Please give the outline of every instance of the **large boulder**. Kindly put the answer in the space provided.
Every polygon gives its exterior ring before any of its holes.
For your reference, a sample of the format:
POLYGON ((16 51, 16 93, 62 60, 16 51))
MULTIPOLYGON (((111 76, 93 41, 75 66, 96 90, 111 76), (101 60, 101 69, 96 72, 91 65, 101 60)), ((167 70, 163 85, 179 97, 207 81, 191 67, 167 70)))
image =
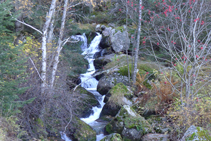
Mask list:
POLYGON ((82 141, 96 141, 96 132, 87 124, 83 121, 82 122, 79 118, 75 117, 74 116, 74 121, 72 122, 70 127, 72 128, 69 129, 68 136, 70 136, 73 140, 82 141))
POLYGON ((100 44, 100 47, 105 48, 107 48, 111 46, 112 48, 116 53, 124 51, 129 49, 130 41, 130 39, 127 31, 126 30, 126 26, 120 27, 115 28, 117 29, 112 29, 112 27, 107 27, 103 25, 101 26, 102 25, 97 25, 96 27, 96 31, 101 32, 102 32, 103 37, 100 44))
POLYGON ((209 141, 211 140, 211 136, 209 135, 208 131, 203 129, 204 128, 193 126, 195 125, 193 125, 189 127, 187 131, 186 131, 184 135, 180 141, 209 141))
POLYGON ((107 48, 111 46, 110 38, 108 37, 103 37, 100 42, 99 46, 103 49, 107 48))
POLYGON ((116 115, 121 108, 122 107, 118 105, 112 106, 111 107, 110 103, 106 103, 103 108, 101 113, 100 116, 101 117, 106 115, 113 116, 113 117, 116 116, 116 115))
POLYGON ((107 64, 107 63, 111 62, 113 57, 114 57, 114 54, 108 54, 110 55, 106 55, 102 57, 100 57, 94 60, 94 63, 95 69, 103 69, 101 68, 107 64))
POLYGON ((115 116, 116 116, 116 115, 121 108, 122 105, 132 105, 132 102, 128 99, 126 98, 129 98, 131 94, 127 87, 122 83, 119 83, 113 87, 109 92, 110 93, 106 94, 106 98, 109 99, 105 102, 107 102, 104 106, 102 110, 100 117, 101 115, 101 117, 106 115, 115 116))
POLYGON ((169 138, 168 140, 169 136, 170 135, 162 134, 146 134, 148 135, 143 136, 142 141, 169 141, 169 138))
POLYGON ((111 133, 117 133, 121 134, 124 140, 139 141, 140 141, 142 136, 148 133, 154 132, 151 126, 144 118, 139 115, 128 105, 124 105, 112 121, 106 125, 106 132, 111 133))
POLYGON ((113 28, 110 38, 111 45, 113 49, 116 53, 119 52, 124 51, 129 49, 130 41, 128 34, 128 32, 126 31, 120 32, 122 31, 118 31, 116 32, 113 28))
POLYGON ((99 106, 100 106, 100 104, 93 94, 88 91, 85 88, 79 87, 75 90, 77 91, 72 92, 76 95, 80 95, 81 97, 79 98, 82 98, 77 100, 81 103, 77 104, 78 106, 77 110, 75 111, 74 111, 77 116, 81 118, 89 117, 89 115, 93 113, 92 108, 92 107, 99 106))
POLYGON ((118 83, 121 83, 122 81, 123 84, 128 86, 129 85, 128 81, 128 77, 120 75, 119 73, 115 72, 116 73, 109 74, 104 76, 100 79, 97 87, 97 91, 102 95, 104 95, 108 93, 108 91, 118 83))
POLYGON ((107 136, 101 140, 99 141, 123 141, 121 135, 117 133, 112 133, 114 134, 111 134, 107 136))

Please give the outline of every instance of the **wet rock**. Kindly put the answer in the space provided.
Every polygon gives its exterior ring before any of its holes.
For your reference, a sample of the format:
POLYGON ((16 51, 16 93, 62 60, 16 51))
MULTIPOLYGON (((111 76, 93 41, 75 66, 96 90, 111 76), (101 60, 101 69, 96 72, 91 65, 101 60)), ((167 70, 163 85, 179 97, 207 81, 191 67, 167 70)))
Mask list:
POLYGON ((101 52, 97 52, 94 54, 94 58, 102 57, 101 56, 101 52))
POLYGON ((142 141, 171 141, 168 139, 169 135, 161 134, 148 134, 144 136, 143 135, 142 141))
POLYGON ((68 86, 69 86, 70 89, 74 88, 75 86, 81 83, 81 79, 80 79, 79 75, 77 76, 68 76, 66 80, 68 81, 66 81, 68 86))
POLYGON ((110 47, 111 45, 109 37, 103 37, 100 42, 99 46, 103 49, 110 47))
POLYGON ((122 107, 118 105, 112 106, 109 104, 111 103, 106 103, 104 106, 100 115, 100 117, 107 115, 114 116, 112 117, 116 116, 116 115, 121 108, 122 107))
POLYGON ((75 92, 72 92, 76 95, 80 95, 83 97, 78 101, 83 101, 79 103, 81 104, 77 104, 80 106, 77 109, 77 111, 75 111, 75 114, 79 116, 78 117, 82 118, 89 117, 89 115, 93 113, 92 107, 99 106, 100 106, 100 104, 93 94, 89 92, 84 88, 80 87, 78 87, 75 92))
POLYGON ((101 26, 102 25, 98 24, 95 29, 96 32, 101 32, 101 26))
POLYGON ((71 124, 68 135, 69 136, 73 138, 73 140, 82 141, 96 141, 96 132, 87 124, 83 121, 82 122, 79 118, 75 117, 73 122, 71 124))
POLYGON ((100 57, 94 60, 94 63, 95 69, 103 69, 101 68, 107 64, 107 63, 111 62, 113 57, 114 57, 114 54, 109 54, 111 55, 106 55, 102 57, 100 57))

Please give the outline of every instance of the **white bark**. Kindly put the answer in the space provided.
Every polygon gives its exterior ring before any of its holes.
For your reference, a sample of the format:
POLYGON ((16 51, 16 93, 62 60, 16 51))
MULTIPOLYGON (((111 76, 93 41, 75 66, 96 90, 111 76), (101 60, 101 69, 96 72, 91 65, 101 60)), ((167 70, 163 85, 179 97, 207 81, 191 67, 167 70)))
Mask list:
POLYGON ((63 12, 62 21, 60 32, 58 43, 58 45, 56 53, 54 62, 53 67, 51 80, 50 85, 51 88, 53 88, 55 79, 58 66, 59 60, 59 56, 61 51, 63 47, 63 46, 62 42, 63 43, 62 39, 63 37, 65 24, 66 18, 67 8, 68 4, 68 0, 65 0, 64 8, 63 12))
POLYGON ((43 28, 42 43, 42 48, 41 46, 42 52, 42 66, 41 71, 42 69, 41 74, 42 81, 41 84, 41 94, 43 95, 46 88, 46 73, 47 55, 46 51, 47 39, 47 34, 50 23, 56 7, 56 1, 58 0, 52 0, 51 5, 49 11, 46 15, 46 21, 43 28))
POLYGON ((141 27, 142 13, 142 0, 140 0, 139 3, 139 17, 138 26, 137 39, 135 53, 134 70, 132 80, 133 78, 133 82, 135 85, 136 79, 137 69, 138 55, 139 49, 140 39, 141 27))

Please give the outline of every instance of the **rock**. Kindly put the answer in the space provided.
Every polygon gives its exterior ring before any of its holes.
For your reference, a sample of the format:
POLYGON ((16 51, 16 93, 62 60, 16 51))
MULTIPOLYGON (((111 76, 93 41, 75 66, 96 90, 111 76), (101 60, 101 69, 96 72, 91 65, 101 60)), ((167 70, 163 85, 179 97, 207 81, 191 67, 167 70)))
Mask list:
POLYGON ((102 31, 103 30, 102 33, 103 37, 109 37, 110 36, 112 32, 111 33, 112 29, 111 27, 104 27, 104 31, 103 28, 101 26, 102 31))
POLYGON ((66 78, 67 82, 66 80, 68 86, 69 86, 70 89, 74 88, 75 86, 81 83, 81 80, 79 76, 69 76, 71 75, 67 76, 67 80, 66 78))
POLYGON ((115 54, 109 54, 111 55, 107 55, 103 57, 100 57, 94 60, 94 63, 95 69, 102 69, 102 67, 106 65, 108 63, 112 61, 111 57, 112 59, 114 55, 115 54))
POLYGON ((110 47, 108 48, 102 49, 101 52, 101 56, 103 56, 108 55, 113 53, 112 48, 110 47))
POLYGON ((124 128, 122 132, 123 137, 124 135, 124 140, 125 138, 128 139, 129 139, 133 141, 140 140, 140 139, 142 135, 143 134, 139 134, 141 133, 136 129, 133 128, 131 129, 124 128))
POLYGON ((121 83, 122 81, 123 84, 128 86, 129 85, 128 80, 129 79, 125 76, 120 75, 119 73, 115 72, 116 73, 106 75, 102 77, 99 81, 97 88, 97 90, 100 94, 104 95, 107 94, 110 89, 118 83, 121 83))
POLYGON ((101 57, 101 52, 96 52, 93 57, 93 58, 97 58, 101 57))
POLYGON ((107 136, 101 140, 99 141, 123 141, 121 135, 117 133, 112 133, 114 134, 111 134, 107 136))
POLYGON ((107 103, 111 95, 111 93, 109 91, 105 96, 104 101, 102 102, 107 103))
POLYGON ((70 135, 74 140, 81 141, 96 141, 96 132, 87 124, 83 121, 82 121, 78 118, 76 116, 74 122, 72 122, 70 127, 72 127, 68 130, 70 130, 70 133, 67 135, 71 134, 70 135))
POLYGON ((195 125, 193 125, 189 127, 187 131, 186 131, 184 135, 180 141, 209 141, 211 140, 211 136, 209 135, 208 131, 203 129, 204 128, 193 126, 195 125))
POLYGON ((111 133, 117 133, 121 134, 124 140, 140 141, 142 136, 148 133, 154 132, 151 126, 144 118, 139 115, 128 105, 124 105, 112 121, 106 125, 106 132, 111 133))
POLYGON ((116 116, 116 115, 121 108, 122 107, 118 105, 112 106, 108 103, 107 102, 104 106, 100 115, 100 117, 107 115, 114 116, 112 117, 116 116))
POLYGON ((103 108, 100 116, 110 115, 111 116, 116 116, 116 115, 120 109, 122 105, 132 105, 132 102, 125 97, 126 96, 128 95, 128 91, 129 92, 127 87, 122 83, 119 83, 113 87, 106 95, 108 100, 106 104, 105 104, 103 108))
POLYGON ((114 28, 115 26, 115 24, 114 23, 110 23, 107 25, 114 28))
POLYGON ((82 95, 82 97, 79 101, 81 100, 82 101, 81 104, 77 104, 80 105, 77 109, 78 110, 74 112, 77 112, 75 113, 78 117, 82 118, 89 117, 89 116, 92 112, 93 114, 92 107, 99 106, 100 106, 100 104, 93 94, 89 92, 84 88, 80 87, 78 87, 74 93, 76 95, 82 95))
POLYGON ((109 37, 103 37, 100 42, 99 46, 103 49, 110 47, 111 45, 109 37))
POLYGON ((129 48, 130 40, 128 36, 128 32, 126 31, 120 32, 122 31, 117 31, 115 34, 115 30, 112 30, 112 33, 110 37, 111 43, 111 45, 113 49, 116 53, 126 50, 130 49, 129 48))
POLYGON ((98 24, 95 29, 96 32, 101 32, 101 26, 102 25, 98 24))
POLYGON ((142 141, 169 141, 168 136, 169 138, 169 135, 161 134, 148 134, 144 136, 143 135, 142 141))
POLYGON ((101 25, 101 29, 102 31, 105 30, 106 26, 105 25, 101 25))

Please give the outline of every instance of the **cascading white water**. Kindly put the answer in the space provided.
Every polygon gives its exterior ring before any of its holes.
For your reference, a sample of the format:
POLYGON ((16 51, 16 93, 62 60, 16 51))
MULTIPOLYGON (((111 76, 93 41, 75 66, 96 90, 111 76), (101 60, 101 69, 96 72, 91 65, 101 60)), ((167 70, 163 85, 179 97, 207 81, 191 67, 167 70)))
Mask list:
MULTIPOLYGON (((92 41, 88 49, 87 46, 87 39, 85 35, 86 34, 81 35, 71 36, 72 39, 84 41, 84 44, 82 44, 81 48, 83 52, 82 55, 85 55, 85 60, 86 58, 89 63, 89 66, 87 71, 85 74, 81 74, 80 77, 82 84, 80 85, 90 92, 95 95, 96 99, 99 101, 100 105, 100 107, 96 107, 98 106, 92 108, 93 112, 94 113, 87 118, 81 118, 81 120, 85 122, 94 128, 95 126, 99 124, 96 120, 99 118, 100 114, 105 103, 103 101, 105 96, 103 96, 97 92, 97 88, 98 82, 92 75, 94 72, 95 74, 94 59, 94 55, 95 53, 100 51, 99 48, 99 44, 102 38, 102 35, 98 33, 97 34, 97 35, 92 41)), ((101 139, 105 137, 102 133, 98 135, 97 136, 97 140, 95 141, 100 141, 101 139)), ((65 140, 66 141, 72 141, 68 139, 68 140, 65 139, 66 135, 64 133, 63 137, 65 140)))

